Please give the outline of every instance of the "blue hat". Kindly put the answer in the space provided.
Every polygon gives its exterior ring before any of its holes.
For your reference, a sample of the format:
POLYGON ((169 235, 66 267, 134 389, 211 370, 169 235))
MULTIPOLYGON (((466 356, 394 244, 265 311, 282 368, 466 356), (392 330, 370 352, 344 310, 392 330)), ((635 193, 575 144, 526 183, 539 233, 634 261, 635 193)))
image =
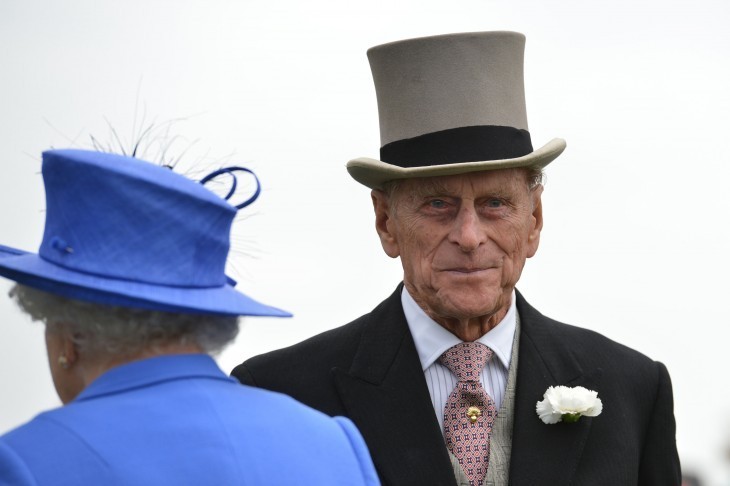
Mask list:
MULTIPOLYGON (((234 289, 235 283, 224 274, 228 252, 230 227, 238 209, 258 197, 258 190, 247 202, 235 207, 203 186, 166 168, 126 156, 81 150, 51 150, 43 153, 42 171, 46 192, 47 209, 44 236, 37 255, 0 245, 0 275, 28 286, 70 298, 105 304, 170 312, 289 317, 288 312, 262 304, 234 289)), ((248 169, 230 168, 222 171, 228 172, 248 169)), ((221 170, 200 181, 206 182, 221 170)))

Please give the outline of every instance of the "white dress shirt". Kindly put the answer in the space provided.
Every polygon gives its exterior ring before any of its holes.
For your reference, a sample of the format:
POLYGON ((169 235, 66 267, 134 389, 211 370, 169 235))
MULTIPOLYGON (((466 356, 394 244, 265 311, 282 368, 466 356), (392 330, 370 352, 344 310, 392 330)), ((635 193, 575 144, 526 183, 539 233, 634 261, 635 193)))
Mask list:
MULTIPOLYGON (((443 415, 447 400, 457 383, 457 378, 450 370, 438 362, 438 358, 451 347, 463 341, 434 321, 419 307, 404 286, 401 297, 403 310, 419 356, 434 409, 443 432, 443 415)), ((513 291, 510 308, 502 321, 477 341, 489 347, 493 352, 493 357, 487 364, 480 374, 480 381, 485 390, 495 402, 495 407, 499 410, 505 391, 512 351, 512 347, 516 325, 516 312, 515 295, 513 291)))

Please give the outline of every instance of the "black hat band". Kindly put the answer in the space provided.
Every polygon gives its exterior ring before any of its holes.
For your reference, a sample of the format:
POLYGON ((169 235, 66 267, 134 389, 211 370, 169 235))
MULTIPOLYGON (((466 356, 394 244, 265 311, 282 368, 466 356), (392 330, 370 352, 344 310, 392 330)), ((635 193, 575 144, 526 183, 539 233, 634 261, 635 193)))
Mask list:
POLYGON ((521 157, 533 152, 530 135, 527 130, 504 126, 477 126, 459 127, 426 134, 411 138, 394 141, 380 148, 380 160, 404 168, 420 167, 467 162, 510 159, 521 157))

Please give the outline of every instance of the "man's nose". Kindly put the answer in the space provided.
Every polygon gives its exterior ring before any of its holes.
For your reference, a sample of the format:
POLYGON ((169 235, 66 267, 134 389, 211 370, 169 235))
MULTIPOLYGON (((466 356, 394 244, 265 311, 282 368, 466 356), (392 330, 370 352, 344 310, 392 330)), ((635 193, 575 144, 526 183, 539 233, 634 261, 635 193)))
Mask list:
POLYGON ((465 205, 461 207, 457 216, 453 223, 453 227, 449 236, 451 242, 458 245, 462 251, 467 252, 473 251, 486 241, 486 233, 481 226, 478 214, 473 207, 465 205))

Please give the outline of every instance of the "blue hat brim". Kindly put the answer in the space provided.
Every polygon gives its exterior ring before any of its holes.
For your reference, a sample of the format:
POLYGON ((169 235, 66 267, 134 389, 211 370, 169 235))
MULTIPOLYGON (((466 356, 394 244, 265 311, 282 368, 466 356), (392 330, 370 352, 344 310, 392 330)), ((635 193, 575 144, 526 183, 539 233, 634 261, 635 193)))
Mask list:
POLYGON ((112 279, 70 270, 49 262, 32 253, 0 245, 0 275, 24 285, 69 298, 109 305, 171 312, 200 314, 292 317, 289 312, 261 303, 236 290, 228 284, 219 287, 199 288, 162 286, 124 280, 112 279))

